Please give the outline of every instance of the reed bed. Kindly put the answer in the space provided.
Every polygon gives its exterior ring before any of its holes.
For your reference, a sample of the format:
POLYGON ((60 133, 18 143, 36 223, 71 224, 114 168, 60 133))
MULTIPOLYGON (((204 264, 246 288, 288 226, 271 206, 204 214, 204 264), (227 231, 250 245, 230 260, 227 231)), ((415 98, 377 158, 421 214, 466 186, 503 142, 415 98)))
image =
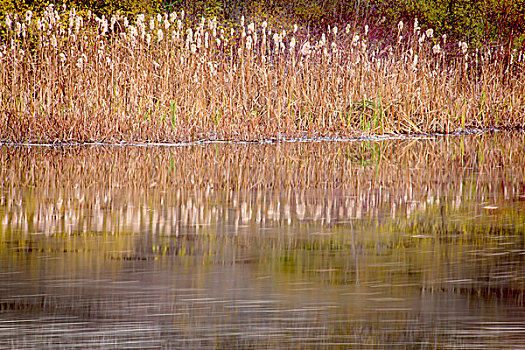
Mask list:
POLYGON ((352 136, 367 134, 451 132, 469 128, 523 127, 525 111, 525 53, 503 47, 469 48, 467 43, 447 41, 446 36, 436 37, 431 29, 422 30, 416 22, 408 25, 401 22, 386 36, 370 23, 351 23, 315 34, 297 24, 281 30, 261 19, 243 20, 238 23, 222 23, 213 18, 196 18, 183 13, 140 15, 133 22, 117 14, 109 19, 96 17, 90 13, 81 16, 72 9, 57 9, 50 4, 41 18, 35 19, 29 11, 24 18, 8 15, 2 25, 6 34, 0 40, 0 142, 145 142, 166 142, 207 139, 250 140, 329 136, 352 136))

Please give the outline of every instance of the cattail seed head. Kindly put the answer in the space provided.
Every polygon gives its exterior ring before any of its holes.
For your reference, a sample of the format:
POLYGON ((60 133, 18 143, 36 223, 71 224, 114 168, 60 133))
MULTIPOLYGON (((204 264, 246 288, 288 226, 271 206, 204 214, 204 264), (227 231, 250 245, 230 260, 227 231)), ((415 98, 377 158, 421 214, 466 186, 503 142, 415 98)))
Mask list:
POLYGON ((468 49, 468 44, 465 42, 460 42, 460 47, 463 54, 466 54, 468 49))
POLYGON ((75 21, 75 31, 76 35, 78 35, 81 27, 82 27, 83 23, 83 18, 80 16, 76 16, 75 21))
POLYGON ((163 40, 164 34, 162 29, 158 29, 157 34, 157 38, 160 43, 163 40))
POLYGON ((418 42, 420 46, 424 43, 424 42, 426 38, 426 36, 427 35, 423 34, 419 37, 418 42))
POLYGON ((53 48, 56 48, 57 46, 57 40, 55 35, 53 34, 50 39, 50 43, 53 48))
POLYGON ((20 36, 22 28, 21 23, 17 21, 15 24, 15 34, 17 37, 20 36))
POLYGON ((28 10, 26 13, 25 17, 25 21, 27 24, 31 24, 32 15, 33 15, 32 11, 28 10))
POLYGON ((430 28, 426 30, 425 33, 428 38, 432 38, 433 36, 433 30, 434 29, 430 28))
POLYGON ((439 44, 435 44, 437 45, 434 45, 432 49, 434 54, 438 55, 439 54, 441 53, 441 49, 439 44))
POLYGON ((352 44, 353 46, 357 46, 358 43, 360 38, 358 34, 354 34, 353 38, 352 39, 352 44))
POLYGON ((418 33, 419 32, 421 28, 419 27, 419 23, 417 18, 415 18, 413 30, 414 34, 418 33))
POLYGON ((296 24, 294 24, 293 28, 293 32, 294 34, 297 33, 298 29, 298 25, 296 24))
POLYGON ((400 21, 398 24, 398 32, 400 33, 403 29, 404 25, 403 21, 400 21))
POLYGON ((153 31, 155 28, 155 21, 153 17, 151 19, 150 17, 149 23, 149 27, 150 31, 153 31))
POLYGON ((418 61, 418 57, 417 53, 414 57, 414 59, 412 63, 412 69, 414 69, 415 70, 417 66, 418 61))
POLYGON ((301 54, 304 56, 310 55, 311 51, 310 47, 310 43, 308 41, 304 43, 301 48, 301 54))

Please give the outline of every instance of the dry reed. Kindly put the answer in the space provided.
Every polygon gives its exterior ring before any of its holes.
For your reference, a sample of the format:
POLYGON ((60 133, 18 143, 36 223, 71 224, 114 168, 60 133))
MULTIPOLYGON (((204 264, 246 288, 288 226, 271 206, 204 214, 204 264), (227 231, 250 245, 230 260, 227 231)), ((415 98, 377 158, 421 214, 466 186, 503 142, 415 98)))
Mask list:
POLYGON ((255 140, 273 138, 332 136, 352 136, 363 134, 450 132, 468 128, 523 127, 525 111, 524 52, 510 52, 501 47, 473 50, 465 43, 447 43, 446 37, 435 37, 431 29, 424 31, 416 23, 409 28, 401 23, 393 31, 392 37, 379 37, 373 28, 351 24, 340 30, 334 27, 319 35, 311 35, 306 29, 295 26, 288 32, 274 29, 264 21, 238 23, 229 27, 215 19, 191 18, 183 13, 160 14, 147 17, 141 14, 132 25, 126 18, 115 16, 110 19, 78 15, 74 9, 58 11, 50 5, 41 18, 6 16, 5 24, 7 35, 0 40, 0 142, 81 142, 150 141, 163 142, 203 139, 255 140))

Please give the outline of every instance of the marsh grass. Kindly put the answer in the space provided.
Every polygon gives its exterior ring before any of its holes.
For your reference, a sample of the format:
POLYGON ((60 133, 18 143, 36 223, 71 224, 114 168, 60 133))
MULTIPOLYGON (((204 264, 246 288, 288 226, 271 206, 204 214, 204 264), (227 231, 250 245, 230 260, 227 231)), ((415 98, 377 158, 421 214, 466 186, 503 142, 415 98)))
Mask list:
POLYGON ((210 18, 193 18, 181 13, 140 16, 132 25, 126 18, 115 16, 108 20, 90 15, 80 17, 73 9, 60 12, 50 6, 40 19, 11 17, 2 24, 7 30, 0 47, 0 140, 5 142, 106 141, 167 141, 209 139, 253 140, 275 138, 355 135, 360 134, 451 132, 466 128, 523 127, 525 114, 524 53, 515 51, 509 56, 504 48, 494 47, 472 52, 465 43, 447 43, 446 38, 435 38, 431 30, 423 31, 416 24, 409 26, 400 24, 390 35, 385 35, 363 23, 350 23, 344 29, 328 28, 325 33, 309 33, 306 28, 289 29, 287 33, 258 20, 227 25, 210 18))

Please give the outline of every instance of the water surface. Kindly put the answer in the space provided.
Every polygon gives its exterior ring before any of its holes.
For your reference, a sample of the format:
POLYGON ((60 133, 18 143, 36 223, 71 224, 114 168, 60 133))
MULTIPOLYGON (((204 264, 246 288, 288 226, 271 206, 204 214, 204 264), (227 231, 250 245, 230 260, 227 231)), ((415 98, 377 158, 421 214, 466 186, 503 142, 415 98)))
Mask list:
POLYGON ((497 133, 418 140, 258 144, 211 144, 182 147, 134 147, 84 146, 44 148, 21 146, 0 146, 0 349, 264 348, 525 348, 525 135, 497 133))

